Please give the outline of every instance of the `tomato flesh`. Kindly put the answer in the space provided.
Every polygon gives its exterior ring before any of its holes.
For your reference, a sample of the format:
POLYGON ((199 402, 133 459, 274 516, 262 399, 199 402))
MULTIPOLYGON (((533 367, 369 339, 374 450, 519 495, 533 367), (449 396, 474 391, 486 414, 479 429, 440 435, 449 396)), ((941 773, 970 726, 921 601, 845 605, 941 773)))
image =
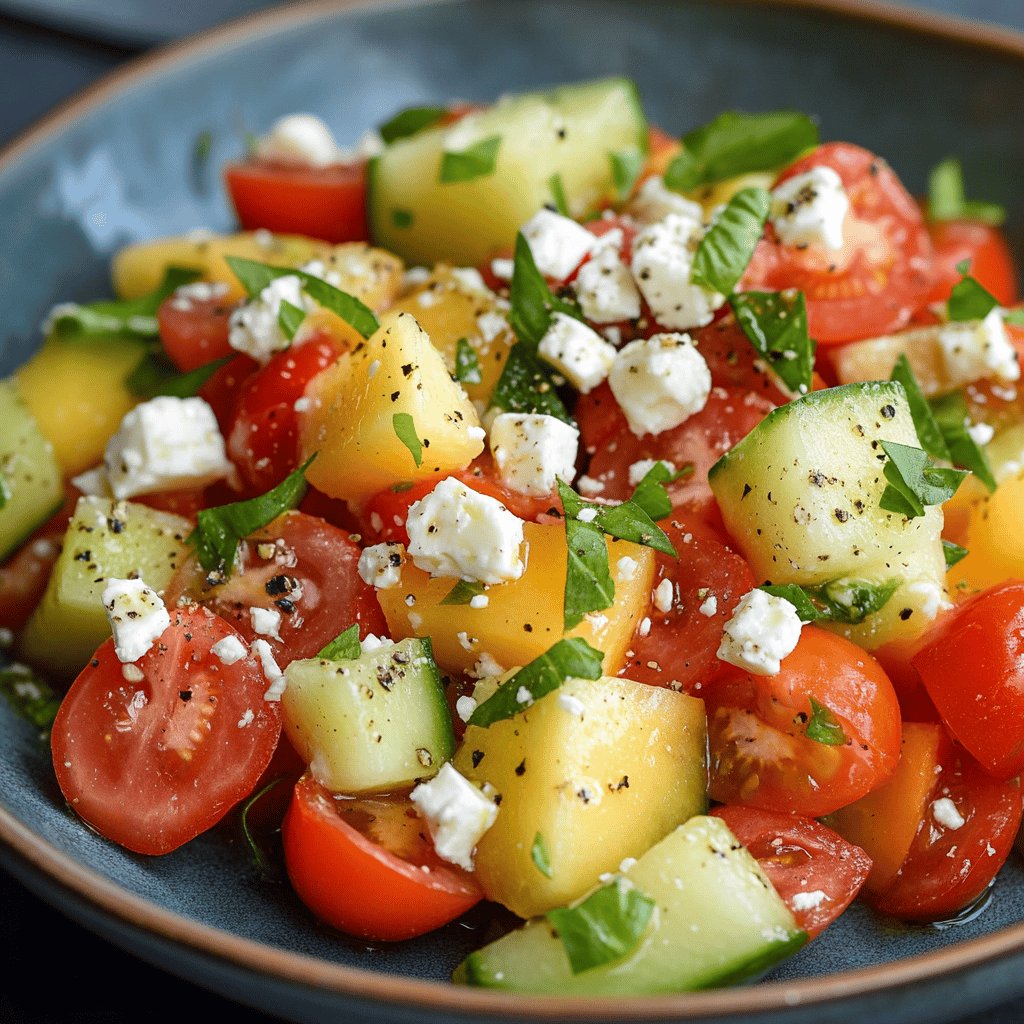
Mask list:
POLYGON ((157 319, 161 342, 168 357, 183 372, 191 371, 211 362, 235 354, 228 341, 230 316, 238 306, 221 296, 186 298, 172 294, 160 304, 157 314, 157 319))
POLYGON ((1017 302, 1018 294, 1015 266, 1007 241, 999 228, 969 220, 951 220, 930 224, 929 230, 934 250, 934 285, 924 301, 928 303, 948 301, 951 290, 964 277, 958 266, 965 260, 970 264, 968 272, 994 296, 1002 306, 1011 306, 1017 302))

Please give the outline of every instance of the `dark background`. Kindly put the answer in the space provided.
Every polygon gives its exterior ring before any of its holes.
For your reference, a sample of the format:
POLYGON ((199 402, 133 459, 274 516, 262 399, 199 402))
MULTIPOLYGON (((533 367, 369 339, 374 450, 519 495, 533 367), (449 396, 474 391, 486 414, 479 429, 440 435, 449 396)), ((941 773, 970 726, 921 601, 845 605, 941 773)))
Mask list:
MULTIPOLYGON (((178 980, 110 945, 38 900, 0 868, 0 1024, 138 1024, 140 1019, 189 1021, 206 1018, 224 1024, 274 1024, 274 1020, 178 980)), ((43 0, 0 0, 0 147, 58 103, 139 52, 252 10, 274 5, 272 0, 43 0)), ((914 0, 913 6, 991 21, 1024 30, 1024 0, 914 0)), ((1013 1024, 1024 1021, 1024 999, 956 1024, 1013 1024)))

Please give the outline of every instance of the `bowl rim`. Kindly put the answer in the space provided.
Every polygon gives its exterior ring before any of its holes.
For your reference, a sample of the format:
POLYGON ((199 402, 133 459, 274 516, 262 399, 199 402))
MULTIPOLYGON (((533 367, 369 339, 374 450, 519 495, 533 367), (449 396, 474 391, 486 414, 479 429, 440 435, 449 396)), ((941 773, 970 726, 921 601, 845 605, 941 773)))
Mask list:
MULTIPOLYGON (((940 949, 875 966, 753 986, 666 995, 614 997, 541 996, 458 986, 344 965, 270 946, 205 924, 138 896, 57 848, 0 804, 0 840, 55 882, 82 897, 107 916, 199 954, 244 970, 331 994, 457 1016, 477 1013, 499 1018, 540 1021, 573 1019, 654 1021, 703 1019, 828 1005, 956 975, 1024 953, 1024 922, 940 949)), ((8 172, 75 121, 144 80, 247 39, 359 11, 440 5, 459 0, 309 0, 258 11, 131 59, 53 109, 0 150, 0 175, 8 172)), ((985 51, 1024 62, 1024 32, 876 0, 772 0, 777 8, 808 11, 898 30, 969 49, 985 51)), ((766 0, 708 0, 723 6, 756 6, 766 0)))

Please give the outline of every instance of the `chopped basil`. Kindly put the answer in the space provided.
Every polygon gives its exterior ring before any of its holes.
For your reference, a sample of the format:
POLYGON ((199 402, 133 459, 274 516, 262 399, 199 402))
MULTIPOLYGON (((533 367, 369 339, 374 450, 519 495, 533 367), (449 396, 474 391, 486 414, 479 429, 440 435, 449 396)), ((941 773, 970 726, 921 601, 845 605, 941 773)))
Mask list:
POLYGON ((565 522, 567 549, 567 561, 566 580, 563 603, 564 629, 570 630, 580 623, 587 613, 599 611, 612 605, 614 601, 615 586, 610 574, 607 544, 601 530, 592 523, 586 523, 567 516, 565 522))
POLYGON ((4 508, 12 495, 10 484, 4 472, 0 468, 0 509, 4 508))
POLYGON ((554 876, 550 865, 549 856, 543 836, 540 832, 537 832, 531 850, 531 857, 534 864, 540 873, 550 880, 554 876))
POLYGON ((412 489, 414 485, 414 481, 402 481, 392 485, 391 490, 394 493, 404 493, 412 489))
POLYGON ((394 433, 409 451, 417 468, 422 464, 422 451, 424 446, 417 433, 413 417, 407 413, 395 413, 392 418, 394 433))
POLYGON ((590 523, 609 536, 646 546, 674 557, 676 553, 667 536, 654 522, 645 510, 633 498, 616 505, 606 505, 584 501, 571 487, 559 480, 558 489, 562 501, 566 519, 578 519, 580 511, 587 508, 596 513, 590 523))
POLYGON ((950 568, 966 557, 969 552, 967 548, 961 546, 951 541, 943 539, 942 544, 946 567, 950 568))
POLYGON ((495 172, 501 140, 501 136, 491 136, 458 151, 443 150, 439 174, 439 183, 446 184, 464 182, 489 176, 495 172))
POLYGON ((528 242, 521 232, 517 234, 514 251, 513 272, 509 295, 511 307, 508 319, 519 341, 536 348, 550 327, 554 312, 560 312, 579 319, 580 313, 576 307, 554 296, 537 267, 528 242))
POLYGON ((883 471, 887 484, 880 500, 880 507, 888 511, 905 515, 908 519, 924 516, 926 506, 940 505, 953 495, 966 475, 965 471, 932 466, 926 453, 921 449, 888 441, 880 441, 881 447, 888 457, 883 471))
POLYGON ((362 652, 359 635, 359 628, 358 624, 353 623, 318 652, 317 658, 334 661, 351 660, 359 658, 362 652))
POLYGON ((468 605, 472 599, 485 593, 486 587, 480 583, 460 580, 439 603, 443 605, 468 605))
POLYGON ((847 739, 846 735, 838 720, 831 710, 811 697, 810 701, 812 712, 805 730, 807 738, 824 745, 835 746, 846 744, 847 739))
POLYGON ((665 485, 693 471, 692 464, 675 473, 671 472, 664 462, 657 461, 646 473, 637 486, 632 496, 632 500, 647 513, 651 520, 660 520, 672 512, 672 505, 665 485))
POLYGON ((574 975, 624 957, 636 947, 648 924, 655 906, 655 901, 621 877, 590 894, 583 902, 574 907, 548 911, 545 916, 556 930, 567 956, 574 975))
POLYGON ((247 158, 255 157, 258 152, 260 145, 260 140, 258 135, 250 131, 245 131, 243 137, 245 152, 247 158))
POLYGON ((195 396, 206 382, 222 367, 232 360, 230 355, 183 373, 158 349, 147 353, 137 366, 125 378, 124 383, 131 394, 142 399, 148 399, 159 396, 170 396, 184 398, 195 396))
POLYGON ((948 460, 956 466, 974 473, 990 492, 994 492, 997 484, 984 449, 972 438, 966 426, 968 419, 965 401, 962 392, 953 392, 930 401, 930 409, 941 432, 948 451, 948 460))
POLYGON ((410 211, 406 209, 394 209, 392 212, 392 220, 395 227, 402 229, 410 228, 414 222, 414 214, 410 211))
POLYGON ((304 474, 316 456, 315 452, 306 462, 291 473, 278 485, 263 495, 250 499, 199 511, 197 515, 197 525, 187 540, 194 546, 201 565, 208 570, 218 570, 230 576, 240 541, 268 524, 283 513, 296 507, 305 495, 307 488, 304 474))
POLYGON ((379 133, 384 143, 389 145, 398 140, 412 136, 440 121, 448 112, 447 108, 436 106, 416 106, 402 110, 387 121, 379 126, 379 133))
POLYGON ((770 207, 770 194, 763 188, 744 188, 734 195, 701 240, 693 259, 691 282, 728 296, 742 276, 762 235, 770 207))
POLYGON ((570 217, 569 208, 562 179, 560 173, 554 173, 549 180, 549 186, 556 211, 563 216, 570 217))
POLYGON ((490 407, 506 412, 548 414, 568 423, 574 422, 557 392, 551 368, 525 342, 517 342, 509 351, 504 367, 490 399, 490 407))
POLYGON ((805 297, 802 292, 789 290, 781 292, 745 292, 733 296, 730 301, 737 322, 752 346, 792 393, 805 395, 811 387, 816 345, 808 333, 805 297))
POLYGON ((161 303, 178 288, 201 278, 201 270, 171 266, 167 268, 160 284, 154 291, 144 296, 127 300, 99 301, 82 305, 70 303, 60 305, 51 313, 50 327, 53 337, 62 340, 115 339, 135 340, 156 338, 159 333, 156 315, 161 303))
POLYGON ((624 201, 629 198, 638 178, 646 163, 645 155, 638 150, 631 149, 620 151, 613 151, 609 153, 612 173, 612 179, 616 198, 620 201, 624 201))
POLYGON ((475 350, 465 337, 457 340, 455 359, 455 379, 461 383, 468 384, 479 384, 483 380, 479 358, 475 350))
POLYGON ((807 115, 792 111, 778 111, 755 114, 747 114, 733 111, 724 113, 708 124, 692 131, 682 138, 683 150, 670 164, 664 176, 666 186, 679 191, 689 191, 701 185, 717 182, 746 173, 771 170, 783 166, 818 143, 817 126, 807 115))
POLYGON ((928 181, 928 218, 934 222, 961 219, 972 220, 998 227, 1006 220, 1006 209, 994 203, 966 199, 961 163, 957 158, 946 158, 931 170, 928 181))
POLYGON ((334 313, 351 326, 366 339, 378 329, 379 324, 374 313, 357 298, 298 268, 274 266, 256 261, 228 255, 226 261, 251 299, 255 299, 274 279, 285 276, 298 277, 306 294, 320 305, 334 313))
POLYGON ((469 720, 470 725, 486 727, 496 722, 510 718, 522 711, 531 703, 558 689, 567 679, 576 678, 595 680, 601 677, 603 654, 579 637, 559 640, 552 647, 522 668, 500 686, 494 694, 476 708, 469 720), (521 701, 517 698, 529 694, 528 700, 521 701))
POLYGON ((952 289, 947 305, 949 320, 958 322, 984 319, 998 304, 998 300, 975 279, 968 274, 970 263, 966 260, 956 265, 963 277, 952 289))
POLYGON ((201 173, 208 162, 211 155, 213 143, 213 133, 208 128, 201 131, 196 135, 193 146, 192 158, 193 168, 196 173, 201 173))
POLYGON ((279 305, 278 322, 282 332, 289 341, 294 340, 295 335, 301 326, 306 316, 306 311, 283 299, 279 305))
POLYGON ((764 584, 759 589, 773 596, 784 599, 794 606, 802 623, 813 622, 825 617, 823 612, 812 602, 807 589, 797 584, 764 584))
POLYGON ((759 588, 765 592, 784 599, 794 605, 802 622, 829 621, 849 625, 858 625, 885 606, 902 583, 898 577, 880 583, 842 578, 817 586, 802 586, 795 584, 765 585, 759 588))
POLYGON ((13 664, 0 669, 0 691, 18 716, 29 722, 41 731, 43 739, 47 738, 60 705, 60 700, 52 689, 49 684, 27 667, 20 664, 13 664))
POLYGON ((890 380, 901 384, 906 392, 909 407, 918 438, 924 451, 934 458, 950 462, 951 456, 941 429, 934 416, 931 407, 922 392, 907 358, 906 354, 901 354, 894 367, 890 376, 890 380))
POLYGON ((252 808, 266 795, 282 783, 288 781, 288 775, 280 775, 269 782, 254 794, 244 801, 241 807, 240 822, 243 835, 248 846, 252 863, 263 881, 274 882, 283 880, 284 871, 279 849, 275 857, 265 850, 263 837, 259 836, 249 819, 252 808))

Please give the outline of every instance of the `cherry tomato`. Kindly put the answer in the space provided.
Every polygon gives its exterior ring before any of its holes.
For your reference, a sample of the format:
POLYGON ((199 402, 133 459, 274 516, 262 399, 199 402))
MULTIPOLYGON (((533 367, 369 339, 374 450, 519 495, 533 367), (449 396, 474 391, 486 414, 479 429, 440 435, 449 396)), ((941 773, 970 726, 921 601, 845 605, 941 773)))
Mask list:
POLYGON ((239 354, 216 371, 199 390, 199 395, 212 407, 221 431, 225 434, 230 431, 234 418, 235 410, 241 385, 259 369, 259 364, 248 356, 239 354))
POLYGON ((110 638, 101 646, 63 700, 52 730, 52 755, 58 782, 71 807, 102 835, 134 851, 150 855, 168 853, 210 827, 251 790, 272 757, 281 731, 279 704, 263 699, 268 683, 258 662, 250 656, 227 666, 210 649, 217 641, 238 635, 226 622, 204 609, 191 606, 174 609, 170 625, 149 652, 136 663, 142 679, 127 679, 110 638))
POLYGON ((207 298, 195 298, 172 295, 162 302, 156 314, 161 341, 168 358, 183 372, 192 371, 215 360, 236 354, 228 342, 230 316, 237 307, 237 303, 226 300, 224 296, 215 294, 207 298))
POLYGON ((718 660, 716 654, 722 638, 723 628, 741 597, 755 586, 753 574, 744 559, 729 547, 725 538, 709 527, 698 515, 674 516, 660 523, 677 552, 677 558, 658 553, 655 588, 666 578, 672 581, 675 599, 669 612, 663 613, 652 607, 634 635, 630 647, 632 653, 617 674, 636 681, 656 685, 669 685, 689 693, 699 689, 728 666, 718 660))
POLYGON ((369 633, 386 636, 387 626, 373 589, 360 578, 357 569, 360 550, 346 532, 295 510, 282 515, 241 544, 241 568, 222 584, 207 574, 193 557, 177 572, 164 597, 169 606, 183 594, 213 609, 250 641, 257 637, 249 609, 256 607, 279 612, 278 638, 263 634, 282 669, 292 660, 312 657, 346 628, 358 623, 362 639, 369 633))
POLYGON ((161 491, 136 496, 133 500, 152 508, 171 513, 195 520, 198 511, 207 507, 204 489, 179 489, 170 491, 161 491))
POLYGON ((689 332, 696 342, 698 349, 708 365, 714 386, 743 388, 756 393, 775 405, 785 404, 790 399, 778 386, 778 380, 772 372, 766 368, 732 313, 728 312, 705 327, 694 329, 689 332))
POLYGON ((928 227, 934 250, 934 285, 925 298, 925 303, 946 302, 952 289, 963 276, 957 266, 966 260, 970 265, 968 272, 1004 306, 1015 305, 1018 296, 1015 266, 1006 240, 999 228, 969 220, 952 220, 933 223, 928 227))
POLYGON ((907 856, 890 886, 878 893, 868 893, 865 898, 880 912, 903 919, 918 920, 948 920, 972 905, 985 892, 1012 849, 1022 816, 1022 800, 1018 783, 995 781, 966 753, 948 744, 931 798, 907 856), (955 818, 937 812, 936 801, 948 800, 953 803, 955 818), (960 818, 962 824, 951 827, 960 818))
POLYGON ((719 801, 819 817, 847 805, 885 782, 894 772, 899 759, 901 730, 898 700, 887 677, 872 657, 851 642, 817 627, 804 626, 797 648, 784 660, 779 674, 759 677, 737 669, 705 686, 701 693, 708 707, 711 760, 710 796, 719 801), (812 697, 841 728, 845 739, 835 746, 807 737, 806 731, 812 719, 812 697))
POLYGON ((1024 582, 1015 581, 999 585, 966 602, 955 612, 944 629, 912 658, 912 663, 949 731, 991 775, 1000 779, 1011 779, 1024 769, 1024 582))
POLYGON ((238 395, 233 422, 227 437, 227 453, 253 494, 263 493, 282 481, 298 463, 298 417, 294 404, 302 396, 313 377, 334 363, 341 351, 339 344, 325 335, 318 334, 304 343, 277 354, 242 384, 238 395))
POLYGON ((781 173, 779 183, 823 165, 838 172, 851 202, 844 228, 844 245, 838 252, 812 245, 802 249, 780 243, 769 223, 743 278, 742 290, 798 288, 806 295, 809 334, 823 345, 886 334, 905 326, 932 286, 932 248, 920 210, 886 163, 861 147, 845 143, 825 143, 781 173))
POLYGON ((277 233, 304 235, 334 243, 369 240, 369 234, 365 211, 367 166, 365 159, 318 168, 288 165, 258 160, 243 163, 228 165, 224 172, 225 182, 241 225, 247 230, 264 229, 277 233))
POLYGON ((437 858, 423 823, 409 800, 398 797, 359 798, 334 797, 308 774, 296 784, 293 800, 284 822, 283 837, 286 867, 295 892, 320 919, 340 930, 372 940, 398 941, 424 934, 458 917, 483 897, 471 875, 437 858))
POLYGON ((710 813, 723 819, 736 837, 756 859, 775 888, 793 913, 799 926, 812 938, 816 937, 846 909, 861 889, 871 869, 872 859, 860 848, 848 842, 831 829, 810 818, 740 806, 717 807, 710 813))

